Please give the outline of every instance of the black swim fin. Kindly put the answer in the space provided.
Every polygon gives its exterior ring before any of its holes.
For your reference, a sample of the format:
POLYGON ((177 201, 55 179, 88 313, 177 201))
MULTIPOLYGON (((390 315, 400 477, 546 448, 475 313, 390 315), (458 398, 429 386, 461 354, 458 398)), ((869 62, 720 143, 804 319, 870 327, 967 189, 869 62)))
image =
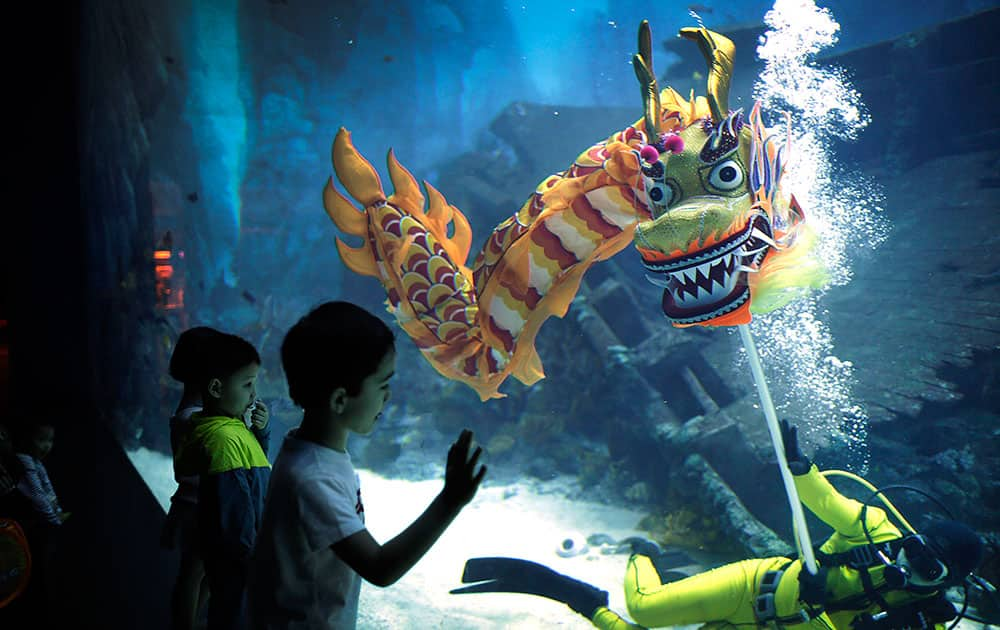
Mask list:
POLYGON ((544 597, 565 603, 573 610, 590 619, 599 607, 608 607, 608 592, 557 572, 543 565, 522 559, 499 557, 470 558, 466 563, 462 577, 462 583, 478 582, 471 585, 451 590, 450 594, 489 593, 493 592, 530 594, 544 597))

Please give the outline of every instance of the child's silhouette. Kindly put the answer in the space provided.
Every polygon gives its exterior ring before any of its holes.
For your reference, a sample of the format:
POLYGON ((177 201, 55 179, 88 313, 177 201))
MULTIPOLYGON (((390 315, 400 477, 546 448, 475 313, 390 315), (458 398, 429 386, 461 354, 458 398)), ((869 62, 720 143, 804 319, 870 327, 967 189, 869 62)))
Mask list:
POLYGON ((292 327, 282 344, 282 359, 291 397, 304 411, 301 425, 287 435, 276 461, 252 568, 249 591, 252 628, 355 628, 361 578, 379 586, 390 586, 418 562, 475 494, 486 471, 484 466, 475 471, 481 448, 469 455, 473 435, 464 430, 448 453, 444 488, 420 517, 396 537, 382 545, 366 530, 360 483, 346 448, 349 433, 370 434, 390 396, 390 380, 396 370, 393 333, 383 322, 360 307, 344 302, 329 302, 318 307, 292 327))
POLYGON ((177 461, 177 472, 184 476, 199 475, 197 519, 198 542, 210 590, 208 609, 208 630, 242 627, 244 616, 244 590, 250 554, 259 526, 270 470, 266 455, 268 440, 267 407, 256 399, 256 380, 260 365, 259 354, 250 343, 234 335, 224 334, 209 341, 209 351, 205 357, 200 388, 203 410, 192 417, 192 424, 179 450, 177 461), (253 406, 255 418, 252 432, 243 419, 253 406))

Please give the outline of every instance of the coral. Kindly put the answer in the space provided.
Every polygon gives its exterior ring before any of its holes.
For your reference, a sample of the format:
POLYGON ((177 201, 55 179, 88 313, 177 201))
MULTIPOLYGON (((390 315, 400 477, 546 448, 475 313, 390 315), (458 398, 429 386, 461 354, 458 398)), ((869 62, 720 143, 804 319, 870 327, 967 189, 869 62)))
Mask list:
POLYGON ((687 506, 672 511, 648 514, 639 521, 638 528, 647 531, 662 546, 703 550, 708 549, 714 552, 739 554, 743 550, 725 536, 717 520, 709 515, 700 514, 687 506))

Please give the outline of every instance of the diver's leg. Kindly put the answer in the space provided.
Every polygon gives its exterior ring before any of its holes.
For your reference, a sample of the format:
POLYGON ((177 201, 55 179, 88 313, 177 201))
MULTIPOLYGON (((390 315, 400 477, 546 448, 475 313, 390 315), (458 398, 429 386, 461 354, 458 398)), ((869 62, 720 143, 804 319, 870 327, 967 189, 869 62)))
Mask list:
POLYGON ((734 563, 677 581, 663 584, 649 556, 633 555, 629 560, 625 580, 625 593, 628 612, 637 623, 652 627, 701 623, 713 621, 727 621, 733 623, 755 623, 753 604, 759 575, 786 560, 779 558, 755 559, 734 563))

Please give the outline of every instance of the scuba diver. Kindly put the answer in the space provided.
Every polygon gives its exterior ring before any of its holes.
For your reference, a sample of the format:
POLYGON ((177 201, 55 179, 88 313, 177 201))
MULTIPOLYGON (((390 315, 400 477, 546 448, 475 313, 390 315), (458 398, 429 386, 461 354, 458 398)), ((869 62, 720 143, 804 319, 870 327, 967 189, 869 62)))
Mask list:
POLYGON ((778 557, 744 560, 681 579, 669 572, 671 557, 652 542, 634 543, 624 582, 627 613, 641 626, 627 621, 608 608, 608 593, 533 562, 514 558, 472 558, 466 562, 462 583, 476 583, 450 591, 455 594, 500 592, 533 594, 564 602, 602 630, 619 630, 704 623, 703 628, 769 627, 788 628, 827 628, 864 630, 936 627, 959 616, 945 596, 945 589, 963 584, 983 559, 983 543, 973 529, 955 520, 935 520, 917 534, 886 500, 882 500, 910 531, 901 532, 882 509, 868 506, 881 491, 877 491, 864 503, 842 496, 800 449, 796 428, 782 421, 781 430, 789 467, 803 504, 836 531, 816 550, 818 572, 813 576, 796 557, 778 557))

